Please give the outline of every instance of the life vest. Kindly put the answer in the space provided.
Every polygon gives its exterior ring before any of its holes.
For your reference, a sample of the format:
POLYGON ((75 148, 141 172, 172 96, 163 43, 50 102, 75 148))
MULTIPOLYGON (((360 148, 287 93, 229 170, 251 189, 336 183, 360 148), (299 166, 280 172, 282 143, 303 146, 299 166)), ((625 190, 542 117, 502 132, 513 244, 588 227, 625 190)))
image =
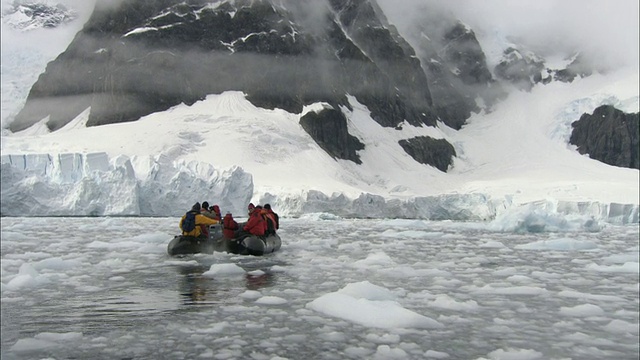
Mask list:
POLYGON ((263 236, 265 232, 266 228, 266 223, 259 212, 254 211, 245 225, 243 230, 247 231, 254 235, 263 236))
POLYGON ((183 232, 187 233, 192 231, 194 230, 196 226, 196 222, 195 217, 197 213, 194 211, 190 211, 186 213, 184 218, 181 224, 181 228, 183 232))

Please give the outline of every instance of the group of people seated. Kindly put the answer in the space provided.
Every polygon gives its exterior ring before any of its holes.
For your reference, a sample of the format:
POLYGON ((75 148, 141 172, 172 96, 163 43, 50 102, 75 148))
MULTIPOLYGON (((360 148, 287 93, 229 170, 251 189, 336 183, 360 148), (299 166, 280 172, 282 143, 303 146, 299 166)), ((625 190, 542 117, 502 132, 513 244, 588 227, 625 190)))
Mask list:
POLYGON ((279 216, 271 208, 270 204, 265 204, 264 207, 250 203, 248 207, 249 220, 240 227, 235 221, 230 213, 226 214, 223 220, 223 235, 228 238, 242 238, 249 235, 265 236, 274 235, 279 228, 279 216))
POLYGON ((250 235, 263 236, 274 235, 279 228, 279 215, 272 210, 270 204, 265 204, 264 207, 259 205, 254 206, 253 202, 248 205, 248 222, 239 224, 233 219, 233 215, 228 211, 222 219, 219 205, 214 205, 210 207, 208 202, 204 201, 202 204, 198 203, 194 204, 191 210, 186 213, 181 219, 179 224, 183 236, 187 236, 209 238, 209 226, 222 223, 223 227, 223 236, 228 239, 239 239, 250 235), (195 226, 193 230, 185 229, 184 223, 188 216, 195 219, 195 226))

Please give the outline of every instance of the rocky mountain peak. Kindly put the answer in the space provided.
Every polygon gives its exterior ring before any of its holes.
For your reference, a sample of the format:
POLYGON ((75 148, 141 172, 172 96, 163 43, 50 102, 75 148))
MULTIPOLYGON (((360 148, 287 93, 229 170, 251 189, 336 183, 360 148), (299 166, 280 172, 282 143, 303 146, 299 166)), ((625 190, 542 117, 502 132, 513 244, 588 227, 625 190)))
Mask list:
POLYGON ((472 113, 480 111, 479 98, 483 101, 483 106, 488 108, 504 95, 500 87, 493 78, 486 61, 486 57, 473 31, 468 26, 453 18, 442 17, 435 13, 424 11, 418 15, 414 25, 406 31, 417 50, 417 56, 420 61, 428 79, 429 86, 433 101, 433 107, 440 120, 452 128, 459 130, 472 113))

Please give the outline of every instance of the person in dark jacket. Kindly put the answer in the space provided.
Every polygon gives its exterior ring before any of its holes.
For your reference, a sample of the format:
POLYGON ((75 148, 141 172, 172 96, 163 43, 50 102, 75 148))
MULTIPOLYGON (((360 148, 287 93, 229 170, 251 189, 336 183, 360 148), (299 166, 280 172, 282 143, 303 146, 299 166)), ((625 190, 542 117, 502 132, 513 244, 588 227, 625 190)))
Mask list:
POLYGON ((267 204, 264 205, 264 209, 266 210, 268 214, 272 214, 273 218, 275 221, 275 229, 273 230, 278 230, 279 228, 279 215, 276 213, 272 211, 271 205, 267 203, 267 204))
POLYGON ((265 204, 265 208, 261 210, 261 215, 265 221, 265 222, 267 226, 265 233, 265 235, 269 236, 270 235, 275 235, 277 228, 277 222, 273 212, 266 208, 265 204))
POLYGON ((223 236, 228 239, 232 239, 235 237, 235 233, 238 228, 239 228, 238 224, 233 218, 232 214, 229 212, 227 212, 223 220, 223 236))
POLYGON ((206 226, 218 224, 219 221, 209 218, 205 216, 200 214, 201 207, 200 203, 195 203, 192 208, 191 211, 184 215, 182 217, 179 223, 179 226, 182 231, 183 236, 203 237, 205 236, 202 231, 201 226, 202 225, 206 226), (183 224, 186 218, 188 213, 195 213, 195 227, 192 231, 187 231, 183 230, 183 224))

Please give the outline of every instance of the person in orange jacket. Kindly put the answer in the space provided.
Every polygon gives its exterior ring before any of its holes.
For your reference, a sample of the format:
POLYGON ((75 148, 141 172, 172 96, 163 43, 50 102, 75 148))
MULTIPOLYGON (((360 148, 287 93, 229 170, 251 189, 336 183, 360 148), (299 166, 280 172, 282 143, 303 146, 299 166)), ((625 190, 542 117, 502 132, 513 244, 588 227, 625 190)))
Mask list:
POLYGON ((201 229, 201 225, 206 225, 206 226, 218 224, 219 221, 209 218, 205 216, 200 214, 201 207, 199 202, 193 205, 191 210, 184 215, 182 217, 179 223, 179 226, 182 231, 182 236, 204 237, 201 229), (192 220, 194 224, 191 224, 192 220), (190 227, 193 225, 193 228, 190 227))

